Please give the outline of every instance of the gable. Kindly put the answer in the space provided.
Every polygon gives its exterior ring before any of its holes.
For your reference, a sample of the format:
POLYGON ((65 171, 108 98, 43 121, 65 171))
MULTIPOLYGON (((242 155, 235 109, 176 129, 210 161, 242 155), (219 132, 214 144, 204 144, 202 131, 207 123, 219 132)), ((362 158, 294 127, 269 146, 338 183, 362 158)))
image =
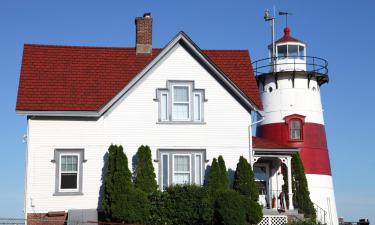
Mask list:
POLYGON ((36 114, 57 115, 69 112, 73 115, 97 116, 104 111, 120 97, 124 94, 125 90, 128 88, 159 60, 175 44, 182 41, 190 46, 191 51, 214 72, 220 75, 222 80, 240 96, 255 108, 261 109, 261 104, 248 52, 244 50, 201 50, 184 35, 180 33, 164 49, 153 49, 152 56, 136 55, 135 48, 74 47, 66 46, 32 45, 25 45, 16 107, 17 113, 29 115, 36 114))

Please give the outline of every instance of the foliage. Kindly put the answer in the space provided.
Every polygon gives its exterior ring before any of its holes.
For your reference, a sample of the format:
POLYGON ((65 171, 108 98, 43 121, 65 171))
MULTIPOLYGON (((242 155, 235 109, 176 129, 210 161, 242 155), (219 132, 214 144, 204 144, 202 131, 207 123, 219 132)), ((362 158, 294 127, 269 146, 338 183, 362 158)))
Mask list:
POLYGON ((148 199, 146 193, 138 189, 133 189, 126 193, 122 194, 119 199, 122 204, 117 204, 115 209, 112 216, 118 220, 127 222, 128 223, 146 223, 150 215, 150 204, 148 199))
POLYGON ((150 147, 146 145, 146 146, 143 145, 138 148, 137 157, 138 155, 134 177, 134 186, 139 189, 145 192, 146 193, 151 193, 156 191, 157 190, 157 186, 156 177, 154 169, 152 162, 151 153, 150 147))
POLYGON ((294 169, 293 176, 293 181, 292 186, 294 186, 294 194, 293 198, 294 206, 302 213, 307 217, 312 219, 314 222, 316 218, 316 214, 315 209, 312 202, 310 198, 310 194, 308 189, 308 185, 302 161, 299 155, 300 154, 294 154, 292 158, 292 164, 294 169))
POLYGON ((121 209, 123 204, 126 197, 132 190, 131 173, 128 167, 128 160, 126 155, 124 154, 122 146, 112 145, 109 147, 108 154, 106 176, 104 182, 104 192, 102 204, 103 209, 105 213, 113 218, 113 219, 118 220, 122 218, 121 213, 121 209))
POLYGON ((322 225, 322 224, 310 219, 309 221, 309 219, 305 219, 305 220, 296 221, 291 223, 287 223, 290 225, 322 225))
POLYGON ((250 165, 245 158, 241 156, 237 165, 235 176, 234 180, 233 189, 245 197, 246 221, 252 224, 256 224, 260 222, 263 216, 262 207, 258 204, 259 194, 254 178, 254 175, 250 165))
POLYGON ((165 192, 157 191, 153 193, 152 193, 148 196, 150 203, 150 216, 146 224, 159 225, 172 224, 171 217, 172 216, 174 210, 170 207, 172 206, 170 196, 168 192, 165 192))
POLYGON ((210 172, 209 172, 207 185, 210 192, 211 193, 216 193, 216 192, 229 189, 229 179, 224 160, 223 160, 222 156, 219 156, 219 162, 215 157, 213 160, 211 166, 210 172))
POLYGON ((229 177, 228 172, 226 167, 225 162, 222 156, 220 155, 218 158, 218 164, 220 173, 219 178, 220 183, 222 187, 222 189, 229 189, 229 177))
MULTIPOLYGON (((283 177, 283 180, 284 184, 282 186, 282 192, 285 193, 286 198, 285 199, 286 203, 286 207, 289 208, 289 201, 288 194, 289 192, 288 187, 289 189, 288 176, 287 169, 286 165, 282 163, 281 165, 281 169, 283 177)), ((292 183, 292 190, 294 185, 292 183)))
POLYGON ((214 216, 213 221, 215 225, 242 225, 246 224, 246 210, 244 206, 244 197, 237 192, 232 190, 225 190, 227 191, 222 191, 218 194, 214 203, 214 216))
POLYGON ((172 224, 177 225, 198 225, 211 224, 212 214, 213 216, 212 202, 210 199, 208 192, 205 187, 200 187, 193 185, 175 185, 177 186, 172 186, 167 189, 169 196, 169 204, 168 208, 173 212, 169 214, 172 224))

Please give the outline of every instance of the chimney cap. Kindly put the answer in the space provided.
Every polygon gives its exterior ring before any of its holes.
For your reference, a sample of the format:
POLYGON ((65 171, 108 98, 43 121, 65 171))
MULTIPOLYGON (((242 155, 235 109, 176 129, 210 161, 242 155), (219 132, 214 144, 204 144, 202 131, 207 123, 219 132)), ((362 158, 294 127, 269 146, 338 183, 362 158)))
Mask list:
POLYGON ((151 13, 149 12, 145 13, 144 13, 143 17, 146 18, 150 18, 151 17, 151 13))

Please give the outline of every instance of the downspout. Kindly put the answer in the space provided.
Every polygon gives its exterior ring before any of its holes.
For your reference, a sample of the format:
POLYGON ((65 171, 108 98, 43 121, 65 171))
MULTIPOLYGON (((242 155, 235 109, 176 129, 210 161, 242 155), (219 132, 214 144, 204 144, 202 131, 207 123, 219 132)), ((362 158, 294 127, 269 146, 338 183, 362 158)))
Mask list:
POLYGON ((259 111, 255 111, 261 118, 261 119, 252 123, 248 126, 249 134, 249 141, 250 159, 250 163, 251 167, 253 166, 254 162, 254 153, 253 149, 252 132, 252 126, 257 124, 263 121, 265 118, 259 111))

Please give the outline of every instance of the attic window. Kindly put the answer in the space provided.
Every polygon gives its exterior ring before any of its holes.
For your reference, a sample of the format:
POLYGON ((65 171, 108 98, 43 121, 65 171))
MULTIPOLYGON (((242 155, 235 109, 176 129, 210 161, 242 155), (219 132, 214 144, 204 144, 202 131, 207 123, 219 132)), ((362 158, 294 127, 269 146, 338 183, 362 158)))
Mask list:
POLYGON ((163 88, 157 89, 157 97, 156 99, 159 103, 159 114, 158 123, 202 123, 204 117, 203 113, 204 105, 204 89, 194 89, 194 81, 167 81, 167 88, 163 88))
POLYGON ((290 139, 293 140, 301 140, 302 130, 301 121, 297 119, 293 119, 292 121, 291 119, 290 126, 290 139))
POLYGON ((285 125, 287 126, 288 130, 289 141, 303 141, 303 129, 305 120, 305 116, 297 114, 293 114, 288 116, 287 116, 283 119, 285 119, 285 125))

